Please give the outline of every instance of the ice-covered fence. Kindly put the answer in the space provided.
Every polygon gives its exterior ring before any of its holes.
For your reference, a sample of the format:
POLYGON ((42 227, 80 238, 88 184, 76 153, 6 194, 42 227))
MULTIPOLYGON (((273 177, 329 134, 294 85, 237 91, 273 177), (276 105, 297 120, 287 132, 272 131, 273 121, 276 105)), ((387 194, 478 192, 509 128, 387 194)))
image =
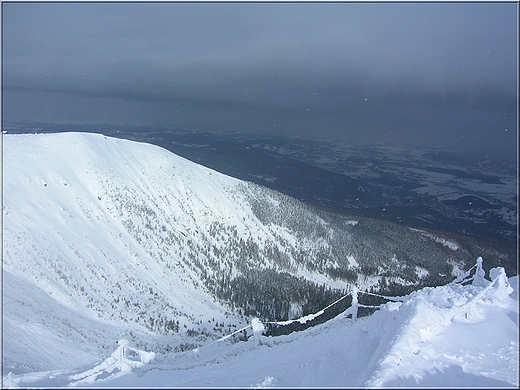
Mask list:
MULTIPOLYGON (((351 291, 315 313, 306 315, 296 319, 285 321, 263 321, 254 317, 249 324, 202 347, 196 348, 193 352, 198 356, 202 349, 226 340, 239 333, 249 331, 256 345, 267 344, 272 345, 273 339, 269 337, 263 337, 267 325, 272 324, 280 326, 286 326, 294 323, 305 324, 323 314, 327 310, 352 295, 351 305, 343 313, 344 317, 351 316, 353 322, 357 320, 359 307, 381 309, 384 304, 376 306, 364 305, 359 302, 360 295, 370 295, 382 298, 388 301, 399 302, 404 302, 410 297, 389 296, 362 291, 354 287, 351 291)), ((463 315, 471 310, 472 305, 477 304, 484 299, 488 301, 492 300, 498 305, 508 297, 512 290, 510 286, 504 269, 500 267, 492 269, 489 273, 490 281, 485 278, 485 272, 482 266, 482 258, 478 257, 475 265, 454 280, 449 285, 457 284, 461 285, 470 282, 475 290, 475 295, 470 299, 453 307, 452 316, 463 315)), ((71 375, 69 379, 73 381, 71 385, 79 385, 92 383, 98 379, 110 376, 122 375, 153 361, 155 357, 154 353, 131 348, 126 340, 120 340, 118 348, 106 360, 95 367, 79 374, 71 375)))
POLYGON ((283 321, 265 321, 263 322, 257 318, 253 318, 250 324, 239 329, 231 333, 220 338, 215 342, 220 342, 230 338, 235 335, 245 331, 249 329, 252 331, 254 337, 257 344, 259 343, 259 335, 263 334, 266 330, 265 325, 273 324, 276 325, 285 326, 297 322, 301 324, 304 324, 310 321, 323 314, 325 310, 335 305, 350 295, 352 293, 348 293, 335 301, 324 308, 315 313, 306 315, 296 319, 283 321))
POLYGON ((93 383, 100 376, 107 376, 115 372, 131 372, 134 368, 138 368, 153 361, 155 354, 154 352, 148 352, 129 347, 129 342, 123 339, 118 341, 119 347, 103 362, 91 369, 78 374, 70 375, 69 380, 77 381, 72 384, 84 384, 93 383))
MULTIPOLYGON (((351 291, 317 312, 300 317, 292 320, 276 321, 262 321, 257 318, 253 318, 251 323, 205 346, 196 349, 195 353, 199 353, 201 349, 228 339, 237 334, 251 330, 256 346, 267 339, 260 338, 266 329, 265 325, 285 326, 298 323, 303 325, 313 320, 323 314, 328 309, 332 307, 348 297, 352 295, 352 304, 343 313, 344 318, 350 316, 354 322, 357 320, 359 308, 380 309, 385 304, 375 305, 365 305, 359 302, 360 295, 370 295, 394 302, 403 302, 407 300, 407 297, 394 296, 389 296, 358 290, 355 286, 351 291)), ((493 294, 498 294, 501 290, 505 296, 509 294, 507 278, 503 269, 498 268, 490 271, 491 282, 485 279, 485 272, 482 266, 482 258, 478 257, 474 266, 462 274, 449 284, 463 284, 471 281, 475 287, 486 287, 476 298, 488 293, 495 287, 493 294), (472 270, 475 270, 473 276, 470 275, 472 270), (499 289, 499 285, 504 287, 499 289)), ((471 301, 466 304, 471 304, 471 301)))
MULTIPOLYGON (((497 267, 490 270, 489 275, 491 282, 483 278, 476 283, 477 287, 486 286, 480 291, 474 297, 463 304, 459 306, 460 310, 461 311, 465 310, 466 312, 470 311, 471 306, 474 305, 484 298, 493 301, 497 305, 501 305, 509 296, 513 292, 513 288, 509 284, 507 276, 503 267, 497 267)), ((472 285, 475 285, 475 279, 473 279, 472 285)))
MULTIPOLYGON (((352 320, 357 321, 358 313, 359 308, 380 309, 382 305, 365 305, 359 302, 359 298, 360 294, 365 295, 369 295, 382 298, 388 301, 399 302, 403 302, 406 298, 404 297, 383 295, 359 290, 355 287, 351 291, 317 312, 294 319, 281 321, 262 321, 255 317, 251 323, 205 346, 196 348, 195 353, 199 353, 202 348, 207 347, 213 344, 229 339, 235 335, 250 330, 257 345, 260 343, 261 339, 260 335, 264 333, 266 328, 265 325, 285 326, 298 323, 303 325, 315 319, 321 315, 328 309, 338 304, 349 296, 353 296, 351 306, 346 309, 343 313, 344 317, 351 316, 352 320)), ((489 283, 485 278, 485 273, 482 267, 482 258, 478 257, 474 266, 451 282, 450 284, 457 283, 461 284, 472 280, 474 285, 480 285, 489 283), (471 277, 471 271, 475 268, 475 273, 471 277)))
POLYGON ((259 344, 259 335, 260 335, 265 331, 265 327, 263 323, 257 318, 255 316, 248 325, 242 328, 237 330, 232 333, 221 338, 216 341, 220 342, 225 340, 235 335, 248 329, 251 329, 253 333, 253 336, 257 345, 259 344))
POLYGON ((482 257, 479 256, 476 261, 475 265, 474 265, 469 269, 460 275, 454 280, 449 285, 456 284, 462 284, 471 281, 473 285, 484 286, 488 283, 485 279, 485 272, 482 265, 483 261, 482 257), (473 276, 470 276, 473 269, 475 269, 473 276))
POLYGON ((221 338, 216 341, 219 342, 220 342, 225 340, 241 332, 242 332, 251 327, 250 323, 249 325, 246 326, 233 332, 232 333, 222 337, 221 338))
MULTIPOLYGON (((405 300, 405 297, 383 295, 359 290, 355 286, 352 291, 341 297, 324 308, 315 313, 309 314, 293 320, 275 321, 265 321, 261 323, 265 325, 287 326, 295 323, 304 324, 313 320, 323 314, 328 309, 337 304, 349 296, 353 296, 351 306, 344 311, 343 315, 346 317, 351 316, 352 320, 356 321, 358 316, 358 308, 380 309, 382 305, 365 305, 359 302, 359 295, 369 295, 382 298, 388 301, 401 302, 405 300)), ((487 292, 490 289, 489 281, 485 279, 485 272, 482 266, 483 261, 481 257, 478 257, 474 266, 453 280, 450 284, 463 284, 471 281, 473 286, 480 287, 488 286, 487 292), (470 272, 475 270, 472 277, 470 272)), ((238 333, 252 328, 254 334, 255 325, 252 323, 232 333, 217 340, 217 342, 225 340, 238 333)), ((500 283, 507 283, 507 278, 504 271, 503 276, 491 282, 492 286, 500 280, 505 279, 500 283)), ((252 321, 260 321, 257 318, 252 321)), ((258 343, 258 337, 254 338, 258 343)), ((265 328, 257 335, 261 334, 265 328)))
POLYGON ((349 292, 324 308, 315 313, 309 314, 296 319, 283 321, 268 321, 264 324, 271 324, 284 326, 292 324, 297 322, 301 324, 304 324, 316 318, 321 315, 327 310, 352 294, 349 292))

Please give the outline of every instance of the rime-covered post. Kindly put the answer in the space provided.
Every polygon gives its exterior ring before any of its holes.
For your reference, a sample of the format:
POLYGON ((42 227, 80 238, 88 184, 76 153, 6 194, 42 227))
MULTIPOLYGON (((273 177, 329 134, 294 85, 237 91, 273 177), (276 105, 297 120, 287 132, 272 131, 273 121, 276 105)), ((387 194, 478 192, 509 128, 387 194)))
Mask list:
POLYGON ((497 267, 490 270, 489 275, 494 283, 495 290, 494 295, 505 302, 506 302, 510 295, 514 290, 510 285, 507 276, 503 267, 497 267))
POLYGON ((356 321, 357 319, 357 313, 359 304, 358 301, 358 291, 357 287, 354 286, 351 293, 352 295, 352 317, 353 321, 356 321))
POLYGON ((118 343, 120 351, 119 358, 119 367, 121 371, 132 371, 132 368, 128 364, 126 361, 127 356, 126 355, 126 348, 129 344, 128 340, 122 339, 118 341, 118 343))
POLYGON ((252 328, 255 345, 260 345, 260 336, 265 330, 263 323, 256 317, 252 319, 251 324, 251 328, 252 328))
POLYGON ((472 285, 481 287, 485 287, 488 283, 488 282, 485 278, 485 270, 484 270, 482 265, 483 261, 482 257, 478 256, 477 261, 475 273, 473 278, 472 285))
POLYGON ((118 343, 120 351, 120 356, 119 361, 122 362, 125 358, 126 360, 126 348, 125 348, 129 343, 127 340, 123 339, 119 340, 118 343))

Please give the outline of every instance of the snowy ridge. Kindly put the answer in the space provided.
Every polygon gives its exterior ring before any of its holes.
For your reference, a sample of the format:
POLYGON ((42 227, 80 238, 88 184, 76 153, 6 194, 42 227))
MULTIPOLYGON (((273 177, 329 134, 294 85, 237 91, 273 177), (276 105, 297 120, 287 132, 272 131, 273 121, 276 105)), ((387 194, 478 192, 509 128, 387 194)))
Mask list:
MULTIPOLYGON (((240 207, 239 181, 197 165, 155 146, 90 134, 68 133, 69 134, 4 136, 4 254, 3 259, 4 281, 8 288, 4 297, 4 363, 16 365, 27 360, 27 355, 39 356, 25 370, 49 367, 46 352, 54 348, 42 349, 16 336, 21 323, 28 336, 45 335, 38 341, 45 345, 55 329, 66 328, 56 341, 64 351, 73 339, 83 344, 85 364, 105 353, 113 341, 124 337, 150 341, 149 334, 158 333, 175 336, 213 318, 223 321, 229 309, 217 303, 201 282, 201 267, 196 267, 197 251, 188 249, 213 241, 217 247, 220 242, 212 237, 204 237, 210 229, 207 225, 216 220, 234 221, 238 231, 246 229, 244 219, 254 218, 246 207, 240 207), (56 308, 50 319, 37 305, 56 308), (25 295, 15 287, 20 283, 27 286, 25 295)), ((233 274, 232 263, 216 264, 233 274)), ((236 315, 227 324, 240 324, 236 315)), ((60 366, 66 369, 68 359, 64 359, 60 366)))
POLYGON ((11 372, 3 377, 5 387, 30 386, 42 387, 58 385, 100 387, 144 386, 148 387, 205 386, 229 387, 314 386, 369 387, 410 386, 518 387, 518 277, 508 279, 502 267, 492 269, 487 280, 480 257, 475 265, 473 275, 436 288, 425 288, 403 297, 396 297, 371 316, 357 319, 351 309, 322 325, 286 336, 266 337, 261 335, 265 327, 255 318, 249 326, 255 335, 249 342, 229 343, 217 342, 192 351, 174 354, 156 354, 129 347, 127 340, 120 340, 118 348, 103 362, 91 369, 34 373, 16 375, 11 372))

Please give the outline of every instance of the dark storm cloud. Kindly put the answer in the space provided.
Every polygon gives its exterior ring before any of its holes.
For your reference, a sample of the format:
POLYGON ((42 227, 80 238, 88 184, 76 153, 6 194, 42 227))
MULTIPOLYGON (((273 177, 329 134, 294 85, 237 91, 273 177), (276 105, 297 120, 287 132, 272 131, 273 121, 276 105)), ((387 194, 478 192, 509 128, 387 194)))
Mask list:
POLYGON ((157 124, 216 130, 269 132, 363 142, 435 143, 471 138, 473 143, 514 150, 511 145, 516 143, 517 54, 517 4, 419 3, 272 4, 86 3, 49 3, 45 4, 3 3, 3 96, 5 121, 26 119, 54 122, 157 124))

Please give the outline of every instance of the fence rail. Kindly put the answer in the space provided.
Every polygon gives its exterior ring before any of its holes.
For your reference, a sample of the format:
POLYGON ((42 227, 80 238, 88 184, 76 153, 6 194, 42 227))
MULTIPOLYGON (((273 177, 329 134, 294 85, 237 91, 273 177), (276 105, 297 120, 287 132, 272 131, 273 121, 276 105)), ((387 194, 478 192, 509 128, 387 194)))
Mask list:
MULTIPOLYGON (((352 295, 352 302, 350 307, 343 311, 344 318, 349 316, 356 322, 359 308, 380 309, 385 304, 375 305, 365 305, 359 302, 359 294, 378 297, 393 302, 404 302, 407 297, 383 295, 360 290, 355 287, 351 291, 315 313, 309 314, 296 319, 283 321, 262 321, 256 317, 247 325, 206 345, 194 349, 193 352, 198 355, 202 349, 229 339, 237 334, 250 331, 257 345, 261 342, 260 336, 264 333, 267 325, 287 326, 295 323, 304 324, 320 316, 328 309, 336 305, 348 297, 352 295)), ((90 381, 104 371, 110 371, 114 369, 127 370, 139 366, 153 359, 154 353, 142 351, 128 347, 126 340, 121 340, 119 348, 115 351, 109 359, 93 369, 77 375, 72 379, 80 380, 84 383, 90 381), (129 352, 136 357, 132 358, 128 356, 129 352)), ((482 258, 478 257, 475 265, 447 285, 471 283, 474 285, 486 287, 469 301, 460 307, 461 310, 470 305, 483 296, 495 285, 507 283, 507 278, 503 269, 490 275, 491 283, 485 279, 485 272, 482 267, 482 258), (472 270, 476 271, 471 275, 472 270)))
MULTIPOLYGON (((267 325, 287 326, 295 323, 304 324, 320 316, 328 309, 336 305, 349 296, 352 296, 352 304, 343 312, 345 317, 350 316, 356 322, 359 308, 380 309, 383 304, 379 305, 366 305, 359 303, 359 294, 378 297, 393 302, 402 302, 407 298, 399 296, 388 296, 360 290, 355 287, 350 292, 315 313, 309 314, 293 320, 277 321, 263 321, 262 324, 267 325)), ((487 288, 478 295, 485 294, 494 285, 499 278, 498 275, 489 285, 489 281, 485 280, 485 272, 482 266, 483 261, 480 255, 473 266, 453 280, 449 285, 458 284, 464 284, 470 282, 474 285, 487 286, 487 288), (473 276, 470 272, 474 270, 473 276)), ((243 332, 250 329, 256 337, 259 331, 253 326, 253 321, 261 321, 255 317, 250 324, 230 334, 220 338, 215 342, 221 342, 233 336, 238 333, 243 332)))

